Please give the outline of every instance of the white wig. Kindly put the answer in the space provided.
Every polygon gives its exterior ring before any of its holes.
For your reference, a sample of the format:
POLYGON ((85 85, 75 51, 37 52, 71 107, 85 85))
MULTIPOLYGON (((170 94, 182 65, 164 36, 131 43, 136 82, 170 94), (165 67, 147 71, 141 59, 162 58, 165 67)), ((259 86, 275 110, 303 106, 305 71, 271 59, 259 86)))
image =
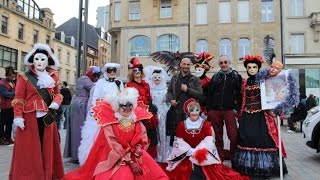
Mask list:
POLYGON ((104 97, 111 105, 114 111, 117 112, 119 109, 119 104, 125 104, 128 102, 132 104, 134 109, 135 108, 137 107, 137 102, 139 94, 137 90, 134 88, 128 88, 130 87, 126 88, 120 93, 115 96, 112 96, 108 95, 104 97))
POLYGON ((49 45, 45 44, 42 44, 39 43, 35 44, 33 49, 25 56, 24 60, 24 64, 27 65, 33 65, 33 59, 35 54, 38 53, 42 53, 47 55, 48 57, 48 66, 53 66, 55 70, 56 69, 57 69, 59 65, 59 61, 55 56, 52 51, 49 45))
POLYGON ((145 77, 145 81, 149 84, 151 89, 159 89, 166 88, 166 82, 171 79, 170 78, 166 71, 161 67, 159 66, 153 66, 149 65, 151 66, 147 66, 143 69, 144 71, 145 77), (161 72, 159 74, 161 78, 161 81, 159 85, 155 84, 153 79, 155 75, 154 72, 156 70, 160 70, 161 72))

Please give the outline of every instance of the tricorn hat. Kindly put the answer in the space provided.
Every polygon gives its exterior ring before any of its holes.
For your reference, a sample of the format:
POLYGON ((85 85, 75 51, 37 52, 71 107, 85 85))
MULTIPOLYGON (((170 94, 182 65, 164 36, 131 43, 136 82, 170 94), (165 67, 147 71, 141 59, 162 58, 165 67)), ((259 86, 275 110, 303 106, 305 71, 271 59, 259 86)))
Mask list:
POLYGON ((212 66, 208 63, 213 59, 213 55, 209 54, 211 53, 201 52, 203 53, 198 54, 195 59, 196 59, 194 64, 195 66, 195 68, 200 67, 204 68, 206 70, 204 71, 209 71, 212 66))
POLYGON ((38 43, 36 44, 35 44, 33 49, 25 56, 24 63, 26 65, 33 65, 33 63, 34 55, 38 53, 42 53, 46 55, 48 58, 48 66, 51 66, 55 68, 53 69, 57 69, 59 65, 59 61, 55 56, 52 51, 49 45, 45 44, 42 44, 38 43))

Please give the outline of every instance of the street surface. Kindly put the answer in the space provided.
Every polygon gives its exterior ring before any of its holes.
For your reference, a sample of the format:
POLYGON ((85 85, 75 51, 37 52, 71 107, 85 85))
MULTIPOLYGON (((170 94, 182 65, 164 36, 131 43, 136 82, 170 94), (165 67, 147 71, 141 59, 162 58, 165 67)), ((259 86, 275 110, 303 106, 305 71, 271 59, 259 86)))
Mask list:
MULTIPOLYGON (((288 157, 285 161, 287 165, 289 173, 288 175, 284 176, 284 180, 315 180, 320 179, 320 154, 316 153, 316 150, 310 148, 306 146, 303 138, 303 134, 301 132, 297 133, 286 133, 286 127, 282 126, 281 132, 284 143, 287 151, 288 157)), ((0 180, 4 180, 8 179, 8 177, 10 166, 13 146, 0 146, 0 180)), ((72 169, 73 169, 79 166, 71 163, 68 163, 68 159, 64 159, 64 163, 65 173, 72 169)), ((65 130, 60 130, 61 135, 62 139, 61 148, 63 153, 65 137, 65 130)), ((230 161, 226 161, 225 164, 230 166, 230 161)), ((273 180, 280 179, 278 178, 274 178, 273 180)), ((287 124, 286 122, 283 124, 287 124)))

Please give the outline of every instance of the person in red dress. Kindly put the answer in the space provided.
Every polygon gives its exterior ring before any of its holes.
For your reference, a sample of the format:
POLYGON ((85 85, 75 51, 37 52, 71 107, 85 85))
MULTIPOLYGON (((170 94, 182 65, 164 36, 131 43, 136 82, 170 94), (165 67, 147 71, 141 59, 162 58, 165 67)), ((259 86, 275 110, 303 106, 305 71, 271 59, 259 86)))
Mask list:
POLYGON ((188 114, 188 118, 177 125, 176 137, 170 157, 168 159, 168 166, 166 167, 167 173, 170 179, 188 180, 192 177, 197 177, 197 179, 220 180, 226 180, 235 179, 240 180, 245 179, 249 179, 249 177, 241 175, 232 169, 222 164, 218 154, 218 152, 214 143, 214 133, 210 122, 200 117, 201 106, 195 99, 190 99, 185 102, 183 109, 188 114))
POLYGON ((110 97, 110 96, 96 100, 96 103, 93 108, 93 116, 101 127, 99 134, 91 150, 87 159, 81 168, 67 173, 64 179, 69 180, 88 180, 92 179, 97 180, 107 179, 126 180, 142 179, 143 180, 153 180, 157 179, 162 180, 167 180, 168 178, 166 174, 150 155, 145 151, 148 147, 148 140, 145 128, 141 121, 142 120, 150 118, 152 114, 148 112, 148 107, 141 102, 137 102, 138 96, 138 91, 133 88, 126 88, 117 96, 110 97))
POLYGON ((147 130, 147 134, 150 142, 150 145, 147 151, 150 155, 151 156, 155 158, 157 157, 157 152, 156 148, 158 143, 158 135, 157 131, 158 123, 157 109, 156 108, 152 103, 152 98, 149 84, 144 80, 143 66, 140 62, 138 58, 135 57, 130 60, 129 69, 130 70, 129 75, 129 81, 126 85, 126 87, 132 87, 138 90, 139 94, 138 101, 142 101, 144 104, 149 106, 149 110, 152 112, 153 116, 149 118, 144 121, 143 122, 147 130))
POLYGON ((58 68, 59 61, 54 55, 49 46, 45 44, 35 44, 33 49, 26 56, 24 62, 29 68, 28 72, 18 74, 15 95, 14 99, 12 103, 14 111, 14 123, 17 127, 15 138, 13 153, 9 178, 11 180, 18 180, 35 179, 39 180, 58 179, 63 178, 64 174, 63 163, 61 155, 59 137, 56 123, 51 120, 51 124, 45 124, 44 120, 50 109, 58 109, 62 101, 62 97, 58 85, 58 77, 55 70, 58 68))

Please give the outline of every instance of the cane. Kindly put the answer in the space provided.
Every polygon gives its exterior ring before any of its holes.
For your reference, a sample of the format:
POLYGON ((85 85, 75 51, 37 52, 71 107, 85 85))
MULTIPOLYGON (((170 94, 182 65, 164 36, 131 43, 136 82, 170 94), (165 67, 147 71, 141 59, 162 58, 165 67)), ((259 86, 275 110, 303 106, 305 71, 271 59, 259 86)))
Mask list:
POLYGON ((278 115, 277 117, 278 133, 278 139, 279 149, 278 147, 279 151, 279 158, 280 174, 280 180, 283 180, 283 167, 282 163, 283 165, 282 158, 282 150, 281 135, 280 122, 280 118, 278 115))

